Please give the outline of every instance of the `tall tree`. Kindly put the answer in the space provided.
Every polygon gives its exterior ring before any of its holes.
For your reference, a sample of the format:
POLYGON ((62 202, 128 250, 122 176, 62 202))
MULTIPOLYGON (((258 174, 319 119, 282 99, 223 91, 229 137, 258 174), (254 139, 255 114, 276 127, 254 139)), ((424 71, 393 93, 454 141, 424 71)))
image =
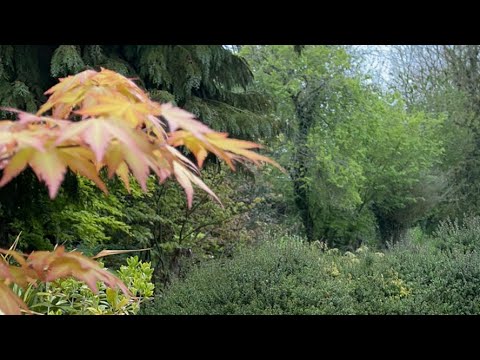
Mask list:
MULTIPOLYGON (((269 114, 271 106, 268 98, 247 89, 254 78, 244 59, 228 49, 218 45, 167 45, 163 46, 143 45, 0 45, 0 106, 17 108, 33 112, 47 99, 43 92, 54 84, 58 78, 73 74, 86 69, 98 70, 103 67, 137 79, 140 86, 147 90, 152 99, 161 102, 172 102, 190 111, 211 126, 241 138, 252 138, 271 135, 276 126, 269 114)), ((48 201, 45 189, 39 186, 32 171, 27 171, 0 190, 0 245, 7 246, 20 230, 32 235, 28 239, 32 248, 43 248, 62 240, 54 214, 82 195, 75 177, 69 173, 66 180, 66 186, 54 202, 48 201)), ((100 219, 91 214, 79 221, 88 228, 100 219)), ((92 210, 80 200, 75 212, 79 215, 92 210)), ((103 207, 102 214, 108 217, 108 212, 119 207, 108 205, 99 199, 103 207)), ((12 117, 12 113, 1 111, 0 118, 12 117)), ((113 218, 119 220, 120 213, 112 214, 113 218)))
POLYGON ((408 227, 415 221, 423 217, 437 200, 437 192, 441 182, 432 172, 442 152, 442 141, 438 137, 442 119, 427 116, 421 112, 407 114, 400 96, 384 94, 368 82, 356 67, 350 67, 350 58, 344 48, 331 46, 306 46, 299 55, 289 46, 244 46, 241 53, 250 61, 258 84, 278 100, 277 113, 290 127, 285 129, 291 145, 280 144, 291 157, 284 165, 289 169, 296 203, 304 225, 306 235, 309 240, 324 240, 336 246, 356 246, 358 242, 376 238, 377 227, 383 241, 397 241, 408 227))
POLYGON ((295 148, 289 172, 293 182, 296 203, 300 213, 307 237, 310 241, 314 239, 313 226, 313 221, 309 207, 308 195, 310 186, 307 180, 308 163, 311 153, 306 146, 309 132, 315 124, 326 120, 325 115, 332 110, 327 105, 337 94, 336 88, 341 87, 348 67, 348 57, 345 51, 339 47, 329 46, 305 46, 300 49, 289 46, 246 46, 242 48, 241 54, 249 59, 258 81, 263 89, 277 99, 279 116, 292 128, 289 135, 293 140, 295 148))
POLYGON ((210 125, 237 136, 248 137, 271 134, 272 124, 264 113, 270 109, 269 99, 246 89, 253 79, 252 73, 244 59, 221 45, 54 45, 50 46, 38 45, 0 45, 0 106, 18 107, 33 111, 41 103, 46 100, 42 90, 54 84, 57 78, 67 76, 89 68, 98 69, 104 67, 130 77, 138 78, 140 84, 149 91, 153 99, 164 102, 172 101, 192 112, 210 125))

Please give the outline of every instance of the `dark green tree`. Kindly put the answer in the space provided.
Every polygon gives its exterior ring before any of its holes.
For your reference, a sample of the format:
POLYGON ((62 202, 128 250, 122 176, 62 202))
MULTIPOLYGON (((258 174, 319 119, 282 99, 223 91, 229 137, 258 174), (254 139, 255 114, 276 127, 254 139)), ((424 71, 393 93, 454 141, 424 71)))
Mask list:
POLYGON ((277 114, 287 126, 286 130, 294 145, 292 160, 288 168, 293 184, 295 200, 301 216, 307 238, 314 240, 314 223, 309 205, 308 195, 310 190, 310 185, 308 179, 308 162, 312 155, 311 151, 306 146, 310 130, 319 122, 325 122, 327 114, 333 110, 326 105, 332 102, 338 94, 338 90, 343 86, 346 72, 348 68, 348 57, 345 51, 339 47, 333 46, 304 46, 300 47, 284 46, 244 46, 241 52, 250 61, 261 88, 277 100, 277 114))
MULTIPOLYGON (((46 100, 44 91, 54 85, 58 77, 64 77, 89 68, 96 69, 103 67, 133 78, 148 91, 151 97, 160 102, 172 102, 196 114, 200 119, 218 130, 227 132, 237 137, 253 139, 262 136, 268 136, 275 131, 276 125, 270 116, 271 104, 268 98, 248 89, 254 77, 244 59, 225 47, 218 45, 15 45, 0 45, 0 106, 18 108, 33 112, 46 100)), ((93 239, 110 238, 115 234, 114 226, 99 235, 99 221, 111 221, 132 224, 137 223, 132 214, 145 214, 140 208, 136 210, 129 206, 127 212, 122 213, 126 204, 130 203, 123 193, 118 193, 118 202, 107 201, 98 193, 97 205, 92 208, 90 200, 85 199, 85 184, 79 192, 79 185, 74 175, 69 173, 65 188, 55 201, 48 200, 44 189, 36 180, 33 172, 26 172, 0 190, 0 246, 8 246, 20 230, 24 230, 25 241, 31 249, 46 248, 56 243, 86 235, 85 230, 93 239), (63 210, 77 214, 75 226, 62 233, 61 228, 65 224, 65 220, 52 215, 63 210), (97 214, 98 207, 102 208, 101 214, 97 214)), ((12 114, 1 110, 1 118, 10 118, 12 114)), ((127 230, 123 225, 116 223, 120 230, 127 230)), ((89 196, 98 192, 94 190, 88 192, 89 196)), ((139 238, 151 236, 145 233, 139 238)), ((145 219, 139 219, 138 223, 143 223, 145 219)))

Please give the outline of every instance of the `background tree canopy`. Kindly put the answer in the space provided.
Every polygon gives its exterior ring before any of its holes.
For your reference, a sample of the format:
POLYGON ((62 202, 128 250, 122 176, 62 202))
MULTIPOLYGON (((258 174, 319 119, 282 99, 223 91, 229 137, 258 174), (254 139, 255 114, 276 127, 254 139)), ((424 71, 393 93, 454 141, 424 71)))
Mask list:
POLYGON ((291 157, 285 160, 285 166, 289 168, 294 190, 294 199, 301 214, 307 236, 310 240, 321 239, 336 245, 340 244, 357 246, 361 242, 375 239, 377 229, 383 242, 390 240, 397 241, 403 232, 416 221, 426 214, 435 205, 440 179, 435 172, 443 153, 443 142, 440 136, 443 119, 429 116, 422 112, 407 112, 401 96, 395 93, 389 94, 366 81, 366 76, 353 67, 351 57, 344 48, 332 46, 305 46, 300 55, 290 46, 244 46, 241 52, 252 64, 258 89, 262 89, 278 101, 278 116, 287 120, 292 128, 287 135, 289 142, 282 145, 290 148, 291 157))

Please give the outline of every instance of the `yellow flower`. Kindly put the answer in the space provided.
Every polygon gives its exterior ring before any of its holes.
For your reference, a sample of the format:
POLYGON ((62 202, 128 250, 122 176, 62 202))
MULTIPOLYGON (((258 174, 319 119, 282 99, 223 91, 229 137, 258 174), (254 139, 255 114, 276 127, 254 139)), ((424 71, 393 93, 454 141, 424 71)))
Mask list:
POLYGON ((407 287, 406 287, 402 279, 397 278, 392 280, 391 279, 392 284, 393 284, 398 288, 400 297, 405 297, 409 295, 410 295, 411 291, 412 290, 407 287))
POLYGON ((325 267, 325 271, 329 274, 335 277, 339 276, 340 274, 340 272, 335 263, 331 263, 333 264, 329 267, 325 267))

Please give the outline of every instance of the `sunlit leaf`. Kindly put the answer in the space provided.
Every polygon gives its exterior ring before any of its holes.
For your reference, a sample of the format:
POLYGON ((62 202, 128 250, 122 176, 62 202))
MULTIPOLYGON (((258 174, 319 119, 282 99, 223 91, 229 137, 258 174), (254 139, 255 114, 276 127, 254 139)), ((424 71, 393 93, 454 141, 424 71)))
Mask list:
POLYGON ((34 252, 28 256, 27 261, 28 267, 34 270, 42 281, 50 281, 71 276, 86 283, 92 291, 97 292, 97 281, 100 281, 113 288, 117 287, 121 289, 124 294, 129 295, 127 287, 115 276, 106 270, 101 268, 97 262, 76 251, 70 252, 66 252, 63 246, 58 246, 54 252, 40 251, 34 252))
POLYGON ((66 173, 66 165, 59 154, 59 149, 53 146, 42 152, 34 152, 29 159, 29 163, 32 168, 39 179, 45 182, 49 190, 49 194, 52 199, 55 197, 66 173))
POLYGON ((63 162, 74 172, 86 177, 94 182, 100 189, 106 193, 109 193, 104 183, 98 175, 97 170, 93 161, 93 153, 88 149, 80 147, 76 147, 74 148, 60 148, 58 153, 63 162))
POLYGON ((26 310, 27 308, 26 304, 16 295, 12 291, 7 285, 0 281, 0 313, 7 315, 20 315, 22 309, 26 310))
POLYGON ((19 151, 12 157, 3 170, 3 176, 0 182, 0 186, 6 185, 9 181, 15 177, 20 173, 27 167, 30 160, 34 152, 33 148, 26 148, 28 149, 23 149, 19 151))
POLYGON ((118 254, 122 254, 134 252, 138 252, 151 250, 153 248, 143 248, 145 249, 126 250, 103 250, 96 255, 92 257, 92 259, 96 259, 102 257, 118 254))
POLYGON ((209 127, 197 120, 196 121, 194 115, 169 103, 161 105, 161 114, 167 121, 169 125, 171 133, 179 128, 187 130, 193 134, 197 137, 200 137, 204 134, 209 133, 214 131, 209 127))

